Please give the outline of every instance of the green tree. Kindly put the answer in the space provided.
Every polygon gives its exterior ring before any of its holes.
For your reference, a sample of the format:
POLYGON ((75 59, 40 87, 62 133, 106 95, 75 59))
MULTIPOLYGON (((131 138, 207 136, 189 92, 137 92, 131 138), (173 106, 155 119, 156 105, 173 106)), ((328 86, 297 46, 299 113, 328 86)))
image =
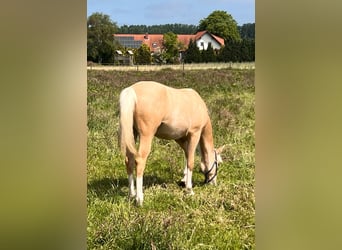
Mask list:
POLYGON ((253 38, 252 40, 248 40, 249 42, 249 49, 250 57, 250 61, 255 61, 255 41, 253 38))
POLYGON ((225 41, 225 45, 219 52, 218 60, 224 62, 240 62, 255 61, 255 41, 250 39, 244 39, 240 41, 227 40, 225 41))
POLYGON ((114 58, 115 44, 114 45, 113 35, 118 29, 116 23, 111 20, 109 16, 101 13, 97 12, 88 17, 87 22, 87 60, 102 63, 109 63, 113 62, 114 58))
POLYGON ((191 39, 189 43, 188 48, 185 53, 184 63, 196 63, 201 61, 201 53, 195 42, 191 39))
POLYGON ((163 48, 164 46, 163 56, 165 59, 167 63, 175 63, 178 57, 179 51, 179 46, 180 46, 177 39, 177 35, 172 32, 168 32, 163 35, 163 48))
POLYGON ((229 39, 225 41, 225 46, 221 48, 219 55, 219 61, 226 62, 237 62, 238 60, 238 42, 231 39, 229 39))
POLYGON ((207 63, 208 62, 215 62, 216 60, 216 56, 213 48, 211 44, 212 43, 209 43, 207 49, 202 51, 202 61, 207 63))
POLYGON ((175 23, 175 24, 152 25, 151 26, 141 25, 124 25, 120 27, 118 32, 120 33, 133 34, 142 34, 146 33, 153 34, 163 34, 168 32, 172 32, 176 34, 191 34, 195 33, 198 28, 198 27, 194 25, 180 24, 175 23))
POLYGON ((152 59, 149 47, 145 44, 141 44, 143 45, 135 51, 134 54, 134 59, 136 64, 150 64, 152 59))
POLYGON ((213 34, 221 37, 226 40, 227 39, 231 39, 236 41, 241 40, 237 25, 237 23, 230 14, 229 15, 226 11, 222 11, 216 10, 211 13, 207 18, 201 20, 199 24, 199 31, 207 30, 208 31, 213 34))
POLYGON ((243 26, 238 26, 239 34, 240 32, 240 37, 243 39, 250 39, 254 40, 255 38, 255 23, 249 23, 245 24, 241 25, 243 26))

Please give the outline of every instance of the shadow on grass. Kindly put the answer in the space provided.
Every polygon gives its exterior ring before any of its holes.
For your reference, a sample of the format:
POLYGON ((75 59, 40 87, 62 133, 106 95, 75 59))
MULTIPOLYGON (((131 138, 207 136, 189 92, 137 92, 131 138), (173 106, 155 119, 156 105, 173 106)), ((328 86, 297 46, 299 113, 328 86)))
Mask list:
POLYGON ((122 190, 122 187, 126 186, 127 187, 128 186, 128 182, 126 178, 121 178, 115 179, 107 177, 104 178, 92 181, 87 185, 88 192, 90 192, 94 194, 98 197, 102 199, 109 195, 114 195, 125 196, 128 194, 122 190))
MULTIPOLYGON (((97 197, 101 199, 105 199, 109 196, 117 196, 126 197, 128 194, 128 178, 121 177, 119 178, 112 178, 107 177, 92 181, 87 185, 88 192, 93 193, 97 197)), ((166 180, 153 175, 145 175, 143 179, 143 183, 144 189, 151 187, 155 185, 164 185, 168 184, 172 182, 171 180, 166 180)))

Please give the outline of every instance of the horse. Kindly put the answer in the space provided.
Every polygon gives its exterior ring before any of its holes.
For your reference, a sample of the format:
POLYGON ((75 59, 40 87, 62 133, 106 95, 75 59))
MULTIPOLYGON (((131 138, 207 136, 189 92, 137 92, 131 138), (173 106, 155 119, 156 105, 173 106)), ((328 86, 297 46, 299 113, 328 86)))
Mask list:
POLYGON ((201 159, 201 170, 205 177, 205 183, 216 184, 218 165, 222 162, 221 153, 224 147, 214 149, 212 126, 207 107, 205 103, 198 93, 194 90, 189 88, 178 89, 170 87, 154 81, 140 81, 122 90, 119 99, 119 114, 120 118, 119 127, 119 145, 125 158, 126 169, 128 177, 129 193, 129 197, 133 198, 135 195, 137 204, 141 206, 143 203, 143 175, 148 155, 150 153, 152 141, 155 136, 162 139, 171 140, 175 140, 183 150, 185 155, 186 163, 184 170, 184 176, 182 180, 188 194, 193 195, 192 184, 192 176, 194 164, 195 151, 198 143, 200 147, 201 159), (133 172, 136 165, 136 190, 135 192, 133 172), (139 135, 139 146, 137 150, 135 143, 139 135))

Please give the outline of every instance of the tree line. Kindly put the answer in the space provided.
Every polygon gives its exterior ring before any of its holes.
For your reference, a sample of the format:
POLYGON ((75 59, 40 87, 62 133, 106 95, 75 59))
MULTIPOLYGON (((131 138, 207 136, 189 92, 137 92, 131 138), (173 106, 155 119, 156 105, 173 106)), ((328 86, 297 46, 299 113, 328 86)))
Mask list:
MULTIPOLYGON (((142 34, 146 33, 151 34, 164 34, 168 32, 172 32, 176 34, 195 34, 199 30, 199 26, 193 25, 184 24, 180 24, 174 23, 176 24, 151 25, 150 26, 144 25, 124 25, 118 28, 117 33, 124 34, 142 34)), ((255 40, 255 23, 248 23, 241 26, 237 26, 239 34, 242 39, 250 39, 255 40)))
POLYGON ((150 26, 142 25, 134 25, 118 27, 116 23, 111 20, 109 16, 102 13, 95 13, 88 17, 87 24, 87 60, 99 63, 113 63, 115 59, 114 56, 116 50, 126 50, 129 48, 123 48, 118 42, 113 39, 113 34, 120 33, 152 33, 164 34, 163 50, 161 54, 151 56, 148 48, 141 46, 141 48, 134 50, 134 58, 136 63, 148 63, 152 62, 159 63, 179 63, 179 50, 184 51, 184 46, 188 46, 187 50, 183 53, 182 60, 187 63, 196 62, 213 62, 217 61, 222 62, 254 61, 255 57, 254 51, 255 47, 255 24, 245 24, 239 27, 231 15, 224 11, 213 11, 209 16, 201 20, 198 26, 193 25, 177 24, 155 25, 150 26), (189 45, 177 44, 177 34, 191 34, 205 30, 226 40, 225 41, 225 46, 218 50, 214 51, 210 45, 206 50, 200 51, 193 40, 189 45))
POLYGON ((194 25, 181 24, 175 23, 175 24, 153 25, 148 26, 146 25, 124 25, 118 28, 118 32, 116 33, 127 34, 142 34, 146 33, 151 34, 164 34, 168 32, 172 32, 176 34, 191 34, 195 33, 198 29, 198 26, 194 25))
POLYGON ((234 40, 230 39, 225 41, 225 46, 218 50, 214 50, 209 42, 207 50, 199 50, 194 40, 190 42, 189 46, 184 55, 184 63, 197 63, 206 62, 204 63, 213 62, 246 62, 255 61, 255 44, 254 40, 250 39, 234 40))
POLYGON ((148 46, 144 44, 134 52, 134 60, 135 64, 148 64, 152 63, 157 64, 161 64, 190 63, 198 63, 221 62, 246 62, 255 61, 255 42, 251 39, 244 39, 236 41, 231 39, 225 41, 225 46, 218 50, 214 50, 210 42, 206 50, 200 50, 195 41, 191 40, 187 49, 180 58, 178 52, 180 48, 178 43, 176 34, 169 32, 164 35, 164 44, 165 50, 163 53, 151 55, 148 46))

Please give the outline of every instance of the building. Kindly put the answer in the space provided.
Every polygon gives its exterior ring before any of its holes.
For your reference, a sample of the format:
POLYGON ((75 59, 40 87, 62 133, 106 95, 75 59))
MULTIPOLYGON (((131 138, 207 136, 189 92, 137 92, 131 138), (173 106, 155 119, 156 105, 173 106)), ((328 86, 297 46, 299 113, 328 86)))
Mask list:
MULTIPOLYGON (((122 46, 131 49, 135 49, 139 48, 142 44, 146 44, 150 49, 151 53, 161 53, 163 46, 163 34, 149 34, 114 34, 114 39, 118 41, 122 46)), ((196 41, 197 47, 201 50, 206 50, 210 42, 214 50, 219 50, 224 44, 224 39, 220 37, 214 35, 207 31, 200 31, 195 34, 191 35, 177 35, 178 41, 184 46, 184 50, 186 50, 191 40, 196 41)))
POLYGON ((133 52, 130 50, 127 51, 128 55, 124 55, 121 50, 116 50, 114 54, 114 64, 117 65, 133 65, 133 52))

